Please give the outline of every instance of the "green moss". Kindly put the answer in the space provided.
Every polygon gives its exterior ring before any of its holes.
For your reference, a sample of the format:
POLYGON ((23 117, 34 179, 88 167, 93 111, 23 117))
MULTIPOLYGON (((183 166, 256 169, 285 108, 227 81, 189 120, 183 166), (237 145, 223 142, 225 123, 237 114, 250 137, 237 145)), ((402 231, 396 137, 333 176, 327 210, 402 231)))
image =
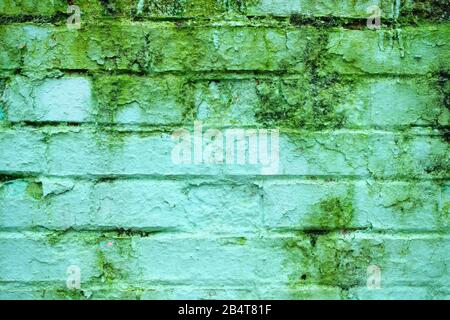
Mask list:
POLYGON ((365 284, 367 267, 372 264, 380 265, 385 256, 385 252, 383 243, 364 239, 357 241, 349 237, 343 236, 335 232, 320 232, 316 234, 306 233, 299 233, 294 237, 285 240, 283 247, 285 251, 285 260, 284 265, 288 274, 288 286, 292 291, 292 298, 297 299, 305 299, 309 298, 308 292, 303 290, 310 285, 315 285, 337 287, 341 289, 345 292, 352 287, 361 286, 365 284))
POLYGON ((88 298, 85 295, 84 291, 76 289, 60 288, 55 290, 55 294, 57 299, 72 300, 84 300, 88 298))
POLYGON ((440 215, 442 218, 442 220, 446 221, 448 224, 450 221, 450 201, 446 201, 448 202, 445 202, 442 208, 442 212, 441 210, 440 215))
POLYGON ((30 182, 27 187, 26 189, 26 193, 33 198, 37 200, 40 200, 43 196, 43 187, 41 182, 30 182))
MULTIPOLYGON (((448 109, 446 110, 450 110, 450 77, 447 71, 441 71, 438 75, 437 87, 442 97, 442 105, 448 109)), ((448 138, 447 141, 448 143, 448 138)))
POLYGON ((223 240, 223 244, 226 245, 245 245, 247 242, 247 238, 245 237, 233 237, 231 238, 227 238, 223 240))
POLYGON ((128 133, 122 132, 111 126, 98 126, 94 134, 97 144, 102 148, 106 147, 110 151, 114 151, 123 147, 125 139, 128 133))
POLYGON ((108 259, 103 251, 99 249, 98 251, 97 249, 97 266, 100 272, 100 278, 102 282, 107 282, 105 283, 111 284, 114 280, 119 279, 122 277, 122 272, 119 268, 115 267, 113 263, 110 261, 108 259))
POLYGON ((68 232, 64 230, 60 230, 62 231, 57 231, 51 232, 46 234, 46 239, 49 244, 53 246, 57 244, 62 240, 63 236, 68 232))
POLYGON ((353 191, 351 188, 345 196, 331 196, 321 200, 318 204, 314 205, 307 221, 308 224, 314 226, 314 229, 330 230, 350 228, 354 218, 355 211, 353 205, 353 191))
POLYGON ((110 15, 114 14, 117 12, 117 8, 114 0, 100 0, 101 5, 104 7, 105 13, 109 14, 110 15))
MULTIPOLYGON (((355 210, 353 206, 354 187, 348 189, 344 195, 331 195, 322 199, 316 204, 312 206, 310 217, 306 222, 308 226, 312 226, 313 229, 299 232, 293 237, 285 240, 283 246, 286 255, 284 265, 288 274, 288 286, 292 290, 294 299, 304 299, 309 298, 309 294, 305 287, 309 285, 317 285, 339 287, 344 293, 351 287, 363 285, 366 278, 367 267, 371 264, 378 264, 384 255, 384 247, 382 243, 362 239, 356 241, 351 237, 346 237, 347 230, 352 228, 352 223, 354 219, 355 210)), ((298 229, 306 229, 303 224, 298 229)))
POLYGON ((322 285, 339 287, 346 290, 352 287, 365 285, 367 267, 372 264, 379 264, 380 259, 384 254, 384 245, 381 243, 372 243, 368 240, 362 240, 355 246, 350 239, 342 239, 330 237, 319 237, 315 257, 319 282, 322 285))
POLYGON ((424 19, 429 20, 448 21, 450 17, 450 13, 448 0, 422 0, 420 1, 409 1, 401 7, 400 17, 402 18, 401 21, 415 20, 424 19))
POLYGON ((430 164, 426 166, 425 171, 426 173, 431 175, 436 178, 446 179, 449 177, 450 159, 449 159, 447 154, 445 154, 441 156, 436 156, 431 159, 430 160, 430 164))
POLYGON ((184 11, 184 1, 180 0, 149 0, 144 2, 143 12, 149 15, 164 15, 175 16, 182 15, 184 11))
POLYGON ((114 123, 118 111, 120 111, 123 106, 133 101, 132 93, 133 95, 133 78, 127 75, 125 76, 113 77, 112 81, 110 77, 100 76, 96 76, 93 78, 94 90, 94 96, 97 101, 97 108, 96 112, 97 120, 100 122, 114 123))
POLYGON ((295 80, 277 79, 270 81, 262 81, 257 86, 257 91, 259 102, 255 112, 255 117, 258 122, 266 126, 273 127, 273 126, 285 128, 314 130, 342 128, 346 121, 346 115, 343 110, 338 109, 339 103, 351 89, 351 81, 336 74, 325 73, 323 65, 326 60, 328 36, 326 30, 314 29, 315 31, 310 44, 305 48, 304 57, 305 71, 303 78, 295 80))
POLYGON ((117 281, 125 279, 127 276, 126 271, 117 266, 118 263, 126 263, 132 255, 131 235, 124 231, 118 230, 120 231, 114 231, 106 232, 96 239, 96 247, 97 245, 96 255, 97 267, 100 273, 99 276, 101 282, 110 285, 117 281), (104 245, 111 242, 112 246, 104 245))
POLYGON ((3 100, 2 99, 3 94, 5 87, 5 79, 0 78, 0 121, 4 120, 6 117, 6 105, 5 105, 3 100))

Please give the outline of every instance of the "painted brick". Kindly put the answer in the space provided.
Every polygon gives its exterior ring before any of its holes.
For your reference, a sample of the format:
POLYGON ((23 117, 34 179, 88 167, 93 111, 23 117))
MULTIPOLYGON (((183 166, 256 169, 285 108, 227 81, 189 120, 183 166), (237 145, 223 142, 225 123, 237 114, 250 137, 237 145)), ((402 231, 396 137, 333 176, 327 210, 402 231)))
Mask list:
MULTIPOLYGON (((410 174, 422 174, 427 167, 433 172, 435 166, 446 162, 444 144, 438 140, 429 139, 412 140, 408 145, 427 151, 422 153, 420 159, 412 159, 407 147, 395 145, 396 136, 384 135, 373 138, 375 154, 385 151, 389 147, 403 154, 398 157, 383 153, 383 157, 370 157, 368 163, 364 155, 373 155, 366 148, 371 139, 366 135, 354 135, 344 134, 336 135, 336 140, 330 142, 324 135, 318 134, 317 139, 313 136, 302 141, 297 145, 293 144, 288 138, 282 139, 280 148, 290 151, 280 155, 280 174, 319 175, 341 174, 346 175, 363 175, 368 173, 367 164, 373 173, 379 176, 390 176, 398 174, 396 169, 408 166, 410 174), (300 150, 296 154, 293 150, 300 150), (431 161, 441 161, 436 163, 431 161)), ((201 166, 197 165, 177 165, 172 163, 171 152, 174 146, 174 142, 169 136, 164 134, 146 137, 141 137, 133 135, 123 138, 123 145, 116 150, 107 148, 103 145, 99 146, 95 140, 95 135, 83 136, 79 134, 61 134, 51 141, 49 147, 49 169, 51 173, 70 174, 118 174, 122 173, 137 174, 214 174, 221 172, 228 174, 248 172, 253 167, 254 174, 258 172, 259 166, 246 165, 242 166, 234 165, 225 167, 218 165, 201 166), (140 150, 139 157, 134 156, 136 150, 140 150)))
MULTIPOLYGON (((90 20, 103 16, 125 17, 129 18, 136 17, 180 17, 187 18, 219 16, 226 14, 239 14, 253 16, 288 16, 292 14, 301 14, 315 16, 350 17, 359 18, 368 16, 367 8, 372 5, 377 5, 382 9, 383 17, 392 18, 398 9, 394 5, 394 0, 380 0, 374 1, 362 0, 339 3, 327 1, 297 0, 268 0, 232 2, 227 3, 211 0, 171 1, 129 0, 116 1, 112 4, 108 4, 97 1, 78 0, 76 4, 80 7, 82 14, 82 19, 90 20)), ((46 16, 66 12, 68 4, 61 0, 55 1, 45 0, 38 3, 24 0, 4 0, 0 5, 0 13, 8 15, 41 15, 46 16)))
POLYGON ((247 184, 219 184, 202 180, 183 183, 167 181, 132 180, 103 182, 77 182, 69 179, 41 178, 37 181, 16 180, 7 182, 2 186, 0 210, 0 227, 9 230, 20 230, 41 227, 48 229, 64 230, 68 228, 90 230, 113 230, 122 228, 147 231, 161 230, 188 231, 193 228, 218 232, 249 232, 261 226, 260 193, 257 185, 247 184), (39 194, 29 192, 37 183, 42 190, 39 194), (216 194, 211 199, 210 194, 216 194))
POLYGON ((90 110, 92 112, 93 105, 91 87, 89 80, 81 77, 77 77, 58 79, 47 79, 43 81, 35 82, 29 81, 25 78, 19 76, 12 85, 6 90, 4 99, 8 102, 6 104, 8 111, 8 119, 13 122, 20 121, 54 121, 83 122, 88 118, 90 110))
POLYGON ((284 70, 303 71, 303 53, 307 44, 314 36, 312 29, 306 28, 289 30, 272 28, 230 27, 176 28, 140 23, 124 25, 120 24, 104 26, 100 25, 91 25, 80 31, 69 30, 65 27, 58 28, 47 26, 19 25, 1 26, 2 44, 5 48, 1 55, 0 67, 4 69, 13 69, 22 68, 26 70, 41 71, 52 68, 86 70, 129 70, 137 72, 236 70, 264 70, 271 71, 284 70), (212 55, 204 55, 208 51, 212 55))
POLYGON ((8 174, 9 173, 25 172, 34 173, 44 172, 46 169, 45 153, 46 147, 44 141, 45 137, 42 133, 32 129, 20 129, 16 130, 0 129, 0 150, 2 150, 2 155, 0 158, 0 172, 8 174))
MULTIPOLYGON (((6 151, 18 157, 16 162, 13 157, 0 161, 0 172, 44 170, 46 163, 50 174, 65 176, 82 175, 156 175, 167 174, 172 175, 189 174, 199 175, 232 174, 260 175, 262 164, 231 164, 227 166, 220 164, 178 164, 173 162, 171 154, 176 142, 169 134, 154 132, 133 133, 127 132, 118 133, 113 131, 93 132, 89 130, 46 130, 48 145, 47 150, 42 140, 44 135, 34 130, 9 130, 4 130, 1 143, 6 151), (33 142, 40 142, 23 150, 18 154, 14 151, 19 142, 28 146, 33 142), (23 131, 29 136, 24 140, 23 131), (44 150, 47 156, 44 161, 44 150)), ((321 132, 305 135, 295 134, 281 135, 280 140, 280 154, 278 174, 287 175, 317 175, 321 176, 348 175, 384 177, 426 176, 440 178, 447 178, 446 167, 448 163, 448 147, 442 136, 419 136, 401 135, 383 132, 374 134, 347 132, 337 132, 331 133, 321 132)))
POLYGON ((368 180, 364 181, 341 183, 329 183, 294 180, 282 183, 273 181, 264 183, 264 224, 269 228, 280 230, 356 229, 418 231, 449 230, 449 225, 445 218, 444 209, 439 207, 443 193, 440 192, 440 187, 433 183, 376 182, 368 180))
MULTIPOLYGON (((344 81, 339 90, 347 93, 342 99, 333 105, 334 112, 343 114, 345 118, 344 126, 348 128, 374 126, 378 127, 432 125, 445 125, 449 120, 449 111, 443 104, 443 96, 435 85, 421 79, 385 79, 381 78, 369 79, 356 79, 353 84, 344 81)), ((275 108, 279 103, 280 107, 288 105, 293 108, 304 108, 305 112, 299 115, 299 120, 306 117, 308 109, 304 105, 313 100, 315 96, 304 92, 309 88, 309 79, 302 78, 294 79, 290 77, 286 78, 265 79, 213 80, 206 82, 199 81, 195 84, 194 97, 197 108, 197 118, 210 125, 222 124, 247 126, 258 124, 257 114, 259 110, 263 110, 266 96, 272 98, 270 107, 275 108)))
POLYGON ((12 122, 19 122, 23 121, 34 122, 107 123, 132 124, 164 124, 162 125, 181 123, 183 119, 183 115, 189 106, 183 99, 185 80, 171 76, 162 78, 144 78, 133 76, 97 76, 93 79, 73 76, 55 79, 35 80, 24 77, 17 77, 10 83, 5 91, 3 99, 8 111, 8 120, 12 122), (121 90, 112 89, 116 86, 120 86, 121 90))
POLYGON ((77 265, 83 270, 83 274, 86 279, 90 277, 96 276, 95 265, 95 249, 76 241, 63 239, 62 242, 54 246, 50 246, 47 239, 42 235, 30 234, 2 233, 0 240, 1 244, 0 248, 2 257, 0 264, 1 281, 33 282, 44 281, 60 281, 64 283, 67 277, 67 268, 72 265, 77 265), (19 256, 15 253, 21 252, 19 256))
POLYGON ((316 243, 311 244, 307 235, 289 240, 285 238, 249 239, 243 244, 225 238, 215 239, 187 239, 183 236, 177 240, 172 236, 168 239, 164 236, 153 238, 136 238, 136 248, 144 276, 144 280, 151 281, 159 280, 170 283, 189 279, 193 283, 219 283, 231 285, 238 285, 249 281, 266 282, 289 282, 298 288, 311 282, 325 285, 344 286, 349 277, 356 283, 365 282, 366 268, 371 264, 379 265, 382 270, 384 286, 401 286, 413 282, 420 286, 432 283, 441 286, 447 283, 449 272, 448 267, 437 256, 443 257, 450 243, 448 237, 431 235, 415 237, 357 233, 356 234, 319 236, 316 243), (412 260, 415 264, 404 264, 399 266, 399 262, 396 258, 400 253, 412 260), (426 266, 431 274, 425 275, 419 271, 426 266), (341 273, 337 280, 327 273, 341 273), (348 266, 340 265, 341 258, 348 261, 348 266), (310 261, 313 254, 321 256, 315 261, 310 261), (383 261, 383 254, 393 257, 383 261), (302 281, 301 273, 306 274, 306 280, 302 281), (220 280, 213 274, 220 274, 220 280), (179 263, 171 263, 175 258, 179 263), (341 248, 336 252, 335 245, 341 248), (321 268, 325 263, 327 270, 321 268))
POLYGON ((181 182, 142 180, 117 180, 101 182, 79 181, 69 179, 41 178, 37 180, 15 180, 3 183, 0 196, 0 228, 8 230, 24 230, 40 227, 58 230, 72 229, 95 230, 113 230, 122 228, 145 231, 188 231, 193 229, 222 233, 250 233, 263 227, 273 230, 319 230, 350 229, 393 230, 414 232, 419 231, 448 231, 450 226, 447 219, 449 194, 446 186, 442 187, 432 182, 417 183, 360 181, 343 183, 304 181, 275 181, 234 184, 204 180, 181 182))
POLYGON ((328 52, 331 56, 328 62, 329 69, 344 74, 401 74, 409 75, 435 73, 449 70, 449 56, 448 43, 442 39, 448 38, 449 31, 448 24, 439 27, 433 26, 424 26, 420 28, 405 28, 393 31, 383 30, 375 32, 364 30, 341 30, 330 34, 328 45, 328 52))
MULTIPOLYGON (((55 79, 35 80, 19 76, 6 86, 3 101, 8 112, 7 119, 12 122, 28 121, 33 122, 72 122, 164 125, 192 122, 194 116, 208 125, 258 125, 259 112, 266 107, 265 97, 271 95, 273 106, 286 104, 286 99, 290 107, 303 107, 307 101, 313 101, 314 96, 303 91, 309 87, 307 78, 243 79, 198 80, 193 84, 183 77, 170 76, 160 77, 118 76, 109 76, 103 75, 92 79, 83 77, 67 77, 55 79), (120 90, 112 89, 119 85, 120 90)), ((370 127, 387 127, 444 125, 448 123, 450 114, 443 102, 443 95, 438 89, 438 85, 434 83, 429 84, 424 79, 362 79, 354 83, 345 83, 341 89, 350 93, 334 107, 336 114, 342 113, 345 119, 344 126, 349 128, 370 127)), ((307 118, 308 107, 303 114, 299 115, 298 123, 307 118)), ((301 129, 309 126, 306 122, 301 129)))
POLYGON ((68 1, 0 0, 0 239, 0 299, 447 299, 450 295, 450 215, 449 152, 448 143, 449 107, 448 1, 354 0, 350 1, 274 0, 217 1, 213 0, 160 0, 74 1, 81 9, 81 30, 66 26, 68 1), (249 163, 256 150, 245 146, 246 164, 204 164, 178 164, 171 158, 176 142, 170 135, 181 127, 192 133, 195 120, 202 121, 205 129, 280 130, 279 170, 268 171, 261 166, 249 163), (80 267, 81 290, 69 290, 67 266, 80 267), (377 5, 382 9, 380 29, 370 31, 368 6, 377 5), (380 268, 380 289, 370 288, 370 267, 380 268))
POLYGON ((269 15, 284 16, 292 14, 300 14, 312 16, 341 17, 365 18, 369 16, 367 13, 367 8, 373 5, 379 6, 383 13, 382 17, 391 18, 395 16, 396 12, 394 1, 386 0, 388 1, 372 1, 362 0, 347 2, 339 2, 322 0, 318 1, 314 0, 296 0, 292 1, 286 0, 261 0, 249 5, 247 12, 250 15, 269 15))
POLYGON ((19 15, 23 14, 34 15, 42 15, 46 16, 55 14, 58 9, 67 8, 63 6, 63 1, 45 0, 40 1, 20 0, 2 0, 0 3, 0 14, 9 15, 19 15))

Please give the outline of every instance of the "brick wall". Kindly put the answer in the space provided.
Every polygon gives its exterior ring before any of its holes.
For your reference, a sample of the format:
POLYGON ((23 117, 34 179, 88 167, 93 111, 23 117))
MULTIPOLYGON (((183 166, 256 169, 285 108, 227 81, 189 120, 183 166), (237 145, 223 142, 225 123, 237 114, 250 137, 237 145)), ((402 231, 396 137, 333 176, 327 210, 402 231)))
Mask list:
POLYGON ((0 0, 0 299, 90 299, 113 298, 152 299, 176 298, 297 299, 450 298, 449 109, 450 28, 448 0, 381 0, 101 0, 0 0), (174 163, 170 157, 176 143, 171 134, 180 127, 193 131, 194 121, 201 121, 205 129, 279 129, 279 171, 275 174, 263 174, 257 165, 174 163), (376 5, 382 10, 380 29, 370 30, 366 23, 369 6, 376 5), (81 29, 68 28, 68 4, 81 8, 81 29), (370 265, 380 270, 379 286, 370 287, 370 265), (81 286, 69 287, 72 267, 79 268, 81 286))

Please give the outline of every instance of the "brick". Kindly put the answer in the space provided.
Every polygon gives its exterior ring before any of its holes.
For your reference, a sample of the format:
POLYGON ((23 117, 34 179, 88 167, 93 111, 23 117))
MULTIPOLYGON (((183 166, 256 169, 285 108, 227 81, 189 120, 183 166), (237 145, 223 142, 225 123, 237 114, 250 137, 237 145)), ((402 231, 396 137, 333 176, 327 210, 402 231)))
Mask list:
POLYGON ((354 84, 353 91, 340 105, 337 109, 341 109, 345 110, 347 120, 346 127, 357 126, 374 126, 378 127, 401 126, 425 126, 446 125, 449 121, 449 111, 443 104, 443 96, 432 82, 420 79, 365 79, 358 81, 354 84))
POLYGON ((329 37, 328 50, 330 57, 327 62, 329 70, 344 74, 379 74, 412 75, 433 73, 449 71, 449 55, 448 45, 443 39, 448 38, 449 31, 448 24, 438 26, 423 26, 419 28, 407 27, 397 31, 381 30, 376 32, 363 30, 342 30, 331 33, 329 37))
POLYGON ((305 287, 300 290, 290 290, 283 287, 274 287, 266 289, 262 288, 255 288, 250 285, 239 288, 205 287, 185 286, 159 286, 145 285, 145 288, 129 288, 117 289, 112 292, 108 286, 91 286, 83 288, 82 293, 77 291, 71 292, 65 289, 63 285, 33 286, 23 284, 13 283, 9 283, 0 287, 0 296, 4 299, 8 300, 19 299, 34 299, 32 300, 55 299, 59 300, 64 299, 78 300, 89 299, 95 300, 108 298, 109 300, 122 299, 156 300, 177 299, 222 299, 226 300, 259 299, 309 299, 334 300, 342 298, 339 288, 312 286, 305 287))
POLYGON ((190 96, 187 80, 182 77, 171 76, 149 77, 142 77, 125 75, 121 76, 108 76, 98 76, 93 79, 94 89, 94 93, 98 104, 96 112, 92 112, 92 117, 98 122, 128 124, 172 125, 182 123, 189 112, 190 107, 189 94, 190 96))
MULTIPOLYGON (((282 135, 280 139, 279 169, 277 174, 290 175, 366 175, 371 174, 377 177, 402 177, 406 174, 411 175, 425 175, 440 177, 446 177, 445 167, 448 160, 446 143, 439 137, 426 136, 410 137, 387 133, 370 135, 363 133, 342 133, 333 133, 333 139, 326 133, 318 133, 307 135, 282 135)), ((108 133, 95 133, 85 131, 80 133, 70 132, 53 135, 49 141, 49 172, 62 175, 78 175, 82 174, 103 175, 144 174, 149 175, 172 174, 185 174, 212 175, 220 173, 229 174, 261 174, 261 163, 254 165, 247 161, 242 166, 236 163, 228 165, 214 164, 195 164, 192 159, 191 164, 177 164, 172 159, 171 154, 176 142, 166 133, 145 135, 108 133)))
POLYGON ((408 231, 413 232, 420 231, 449 230, 449 223, 445 221, 443 209, 438 207, 441 200, 441 194, 440 187, 433 183, 379 182, 369 181, 345 182, 298 181, 293 180, 285 182, 270 181, 263 184, 264 198, 264 224, 269 228, 279 230, 322 230, 345 229, 359 229, 408 231))
POLYGON ((337 2, 322 0, 318 1, 312 0, 297 0, 293 1, 285 0, 261 0, 248 4, 247 15, 266 15, 285 16, 293 14, 301 14, 310 16, 327 17, 340 17, 365 18, 369 16, 367 13, 367 8, 373 5, 379 6, 383 13, 382 17, 390 18, 394 17, 396 13, 393 5, 394 1, 389 0, 375 1, 360 0, 356 1, 337 2))
POLYGON ((72 265, 78 265, 82 271, 83 278, 88 279, 97 275, 95 269, 95 249, 78 242, 64 239, 55 246, 50 246, 47 239, 42 235, 30 234, 2 233, 0 236, 2 261, 0 262, 1 278, 2 281, 32 282, 45 281, 60 281, 64 286, 67 276, 67 268, 72 265), (20 255, 16 254, 20 251, 20 255))
POLYGON ((342 183, 305 181, 274 181, 264 182, 261 187, 256 184, 213 183, 209 180, 200 180, 189 182, 154 181, 150 180, 121 180, 101 182, 77 181, 70 179, 11 180, 4 184, 0 196, 0 228, 10 230, 24 230, 36 227, 43 227, 47 229, 64 229, 105 230, 126 229, 148 231, 188 231, 195 225, 196 229, 217 232, 251 232, 263 226, 273 230, 310 230, 361 229, 419 232, 439 230, 449 232, 449 224, 445 217, 447 213, 448 191, 433 183, 380 182, 366 181, 342 183), (32 192, 34 187, 41 188, 40 192, 32 192))
MULTIPOLYGON (((342 114, 344 120, 343 126, 347 128, 370 127, 377 127, 426 126, 445 125, 449 120, 450 113, 443 103, 443 96, 434 81, 430 83, 422 79, 399 79, 377 78, 375 79, 357 79, 351 82, 343 80, 339 83, 339 92, 346 92, 345 96, 340 96, 338 101, 334 100, 328 111, 330 117, 342 114)), ((278 120, 276 124, 295 126, 302 129, 320 125, 320 115, 315 115, 310 123, 308 106, 316 96, 312 93, 308 78, 278 77, 270 79, 222 79, 196 82, 194 86, 194 100, 197 107, 197 119, 201 120, 207 124, 215 125, 219 124, 248 126, 259 124, 261 113, 279 110, 302 109, 305 110, 294 117, 278 120), (288 120, 294 123, 289 125, 288 120)), ((339 123, 330 121, 324 128, 332 128, 339 123)))
POLYGON ((161 78, 144 78, 126 75, 113 77, 105 76, 97 76, 92 79, 87 77, 75 76, 54 79, 34 80, 20 76, 14 78, 5 91, 4 99, 8 112, 8 120, 12 122, 60 122, 83 123, 155 124, 163 125, 181 123, 185 112, 189 108, 189 104, 183 101, 185 79, 168 76, 161 78), (120 91, 114 88, 120 86, 120 91))
POLYGON ((44 141, 45 137, 42 133, 32 129, 21 129, 13 130, 2 128, 0 130, 0 150, 2 150, 2 155, 0 158, 0 172, 5 174, 19 172, 37 173, 44 172, 46 168, 45 152, 46 146, 44 141))
MULTIPOLYGON (((7 119, 12 122, 28 121, 33 122, 72 122, 165 125, 187 123, 191 122, 193 116, 209 125, 250 126, 260 124, 262 113, 269 111, 266 97, 271 96, 270 106, 273 110, 286 108, 286 102, 292 108, 305 108, 305 112, 299 113, 294 123, 289 125, 286 118, 286 125, 297 126, 302 129, 320 125, 319 116, 313 117, 317 123, 310 122, 307 103, 314 100, 308 80, 304 78, 242 79, 198 80, 191 84, 184 77, 170 76, 159 77, 121 76, 111 76, 103 75, 92 78, 78 77, 48 78, 44 80, 33 80, 20 76, 14 78, 6 87, 3 99, 8 113, 7 119)), ((352 83, 343 82, 340 89, 349 93, 329 110, 330 116, 342 114, 346 128, 374 127, 386 128, 408 126, 442 126, 448 123, 450 114, 443 102, 443 95, 438 89, 436 82, 428 83, 422 79, 361 79, 352 83)), ((333 128, 337 123, 324 124, 325 128, 333 128)), ((285 125, 284 120, 280 119, 277 124, 285 125)))
MULTIPOLYGON (((335 3, 327 1, 297 0, 293 1, 283 0, 269 0, 233 2, 225 3, 213 0, 174 1, 124 0, 116 1, 112 4, 103 3, 99 1, 78 0, 75 4, 81 8, 82 19, 91 20, 101 17, 119 17, 130 18, 134 17, 183 18, 192 18, 219 17, 227 14, 255 16, 288 16, 292 14, 299 14, 322 17, 323 16, 357 18, 363 18, 368 17, 367 8, 372 5, 377 5, 382 9, 383 17, 392 18, 397 12, 393 0, 383 0, 375 1, 361 0, 350 2, 335 3)), ((55 1, 45 0, 38 3, 24 0, 5 0, 0 6, 0 13, 8 15, 39 15, 48 16, 67 12, 67 3, 61 0, 55 1)))
POLYGON ((0 256, 0 299, 444 299, 449 297, 450 204, 448 125, 449 30, 447 1, 354 0, 350 1, 300 0, 217 1, 213 0, 160 0, 74 1, 81 10, 81 30, 68 27, 67 1, 0 0, 0 256), (190 162, 185 163, 173 133, 193 134, 200 122, 217 139, 203 142, 203 150, 218 148, 226 153, 222 161, 190 144, 190 162), (279 147, 279 158, 272 158, 272 168, 261 163, 264 158, 249 144, 265 140, 261 133, 268 128, 280 133, 269 148, 279 147), (68 266, 80 266, 81 290, 69 290, 66 285, 68 266), (372 4, 382 9, 380 30, 371 30, 366 24, 372 4), (370 267, 380 270, 380 289, 370 288, 370 267), (233 155, 226 147, 231 138, 238 141, 233 155))
POLYGON ((22 121, 55 121, 82 122, 87 120, 89 116, 93 111, 92 91, 90 80, 82 77, 71 77, 59 79, 46 79, 43 81, 30 81, 23 77, 17 77, 6 91, 4 99, 7 101, 6 105, 8 109, 8 120, 13 122, 22 121))
POLYGON ((382 288, 378 289, 358 288, 354 288, 350 289, 350 297, 354 299, 371 300, 435 300, 448 299, 449 293, 449 289, 445 287, 441 288, 432 289, 425 287, 416 287, 412 286, 408 287, 407 286, 403 287, 399 286, 398 287, 382 288))
MULTIPOLYGON (((247 156, 243 165, 234 161, 233 164, 195 164, 191 157, 191 164, 179 164, 173 161, 171 154, 177 142, 167 133, 145 132, 141 133, 110 131, 94 132, 90 130, 71 129, 65 130, 46 130, 45 137, 49 147, 45 151, 44 135, 36 130, 12 129, 3 129, 0 142, 6 152, 15 155, 5 158, 0 164, 0 172, 45 172, 47 164, 49 173, 63 176, 78 175, 139 175, 183 174, 212 175, 220 173, 229 174, 262 174, 263 163, 251 164, 247 156), (17 152, 17 145, 27 146, 17 152)), ((387 133, 374 134, 337 132, 333 134, 331 140, 326 132, 306 135, 297 134, 282 135, 280 141, 279 168, 268 174, 299 175, 352 175, 382 177, 424 176, 440 178, 448 177, 446 172, 448 147, 443 137, 402 135, 387 133)), ((277 164, 274 157, 271 165, 277 164)))
POLYGON ((64 229, 104 230, 127 229, 149 231, 188 231, 194 228, 219 232, 249 232, 261 225, 260 194, 258 186, 249 184, 219 184, 201 180, 183 183, 170 181, 132 180, 122 180, 101 182, 75 181, 69 179, 41 178, 37 180, 15 180, 7 182, 2 186, 0 196, 0 228, 10 230, 25 230, 37 227, 58 230, 64 229), (31 193, 32 187, 38 187, 42 189, 39 194, 31 193))
POLYGON ((430 136, 418 136, 413 139, 409 140, 408 135, 400 136, 388 134, 383 137, 379 136, 372 139, 373 156, 368 160, 368 167, 371 173, 375 176, 396 175, 401 172, 403 176, 416 177, 423 177, 428 174, 435 177, 445 178, 449 177, 445 169, 448 165, 448 143, 442 138, 430 136))
POLYGON ((51 0, 43 0, 38 2, 27 0, 2 0, 0 3, 0 14, 9 15, 19 15, 23 14, 30 15, 41 15, 46 16, 55 14, 58 11, 68 6, 64 6, 64 1, 58 0, 57 1, 51 0))
POLYGON ((178 238, 161 235, 153 238, 136 238, 135 245, 139 263, 142 269, 145 281, 162 281, 169 284, 189 281, 190 283, 239 285, 249 281, 260 283, 280 283, 300 289, 309 284, 324 285, 341 287, 363 285, 367 282, 366 270, 369 265, 379 265, 382 271, 382 283, 387 286, 402 286, 414 284, 418 286, 445 285, 449 271, 443 259, 450 243, 448 237, 431 235, 421 236, 397 236, 374 234, 355 233, 344 235, 319 235, 313 243, 309 241, 311 236, 305 235, 292 238, 270 238, 260 239, 248 238, 243 245, 223 238, 215 239, 210 238, 186 239, 183 235, 178 238), (402 264, 394 257, 399 257, 401 253, 415 264, 402 264), (419 271, 425 267, 431 272, 427 275, 419 271))
POLYGON ((84 70, 129 70, 135 72, 200 71, 222 70, 239 71, 256 71, 260 70, 271 71, 286 70, 303 72, 303 52, 307 44, 314 36, 312 29, 307 28, 287 30, 274 28, 240 28, 230 27, 176 28, 140 23, 133 24, 91 25, 77 31, 69 30, 65 27, 22 25, 3 26, 0 28, 1 40, 5 49, 1 56, 0 68, 10 70, 21 68, 25 70, 36 72, 54 68, 84 70))

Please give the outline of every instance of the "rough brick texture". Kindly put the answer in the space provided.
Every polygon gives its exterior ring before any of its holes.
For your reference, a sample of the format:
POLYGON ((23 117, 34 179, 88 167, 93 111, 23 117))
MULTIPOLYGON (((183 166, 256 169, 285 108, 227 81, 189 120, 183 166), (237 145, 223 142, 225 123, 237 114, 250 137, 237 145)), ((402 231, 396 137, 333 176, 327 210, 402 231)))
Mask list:
POLYGON ((71 1, 81 9, 81 29, 68 28, 67 0, 0 0, 0 299, 450 299, 450 250, 449 117, 450 26, 448 0, 229 0, 163 0, 71 1), (181 127, 192 133, 196 121, 208 129, 279 129, 279 167, 276 173, 262 175, 261 164, 177 163, 170 157, 177 143, 171 135, 181 127), (368 6, 377 5, 382 11, 380 30, 367 28, 368 6), (79 266, 81 286, 77 289, 66 287, 69 266, 79 266), (368 287, 368 266, 378 266, 381 272, 380 287, 368 287))

